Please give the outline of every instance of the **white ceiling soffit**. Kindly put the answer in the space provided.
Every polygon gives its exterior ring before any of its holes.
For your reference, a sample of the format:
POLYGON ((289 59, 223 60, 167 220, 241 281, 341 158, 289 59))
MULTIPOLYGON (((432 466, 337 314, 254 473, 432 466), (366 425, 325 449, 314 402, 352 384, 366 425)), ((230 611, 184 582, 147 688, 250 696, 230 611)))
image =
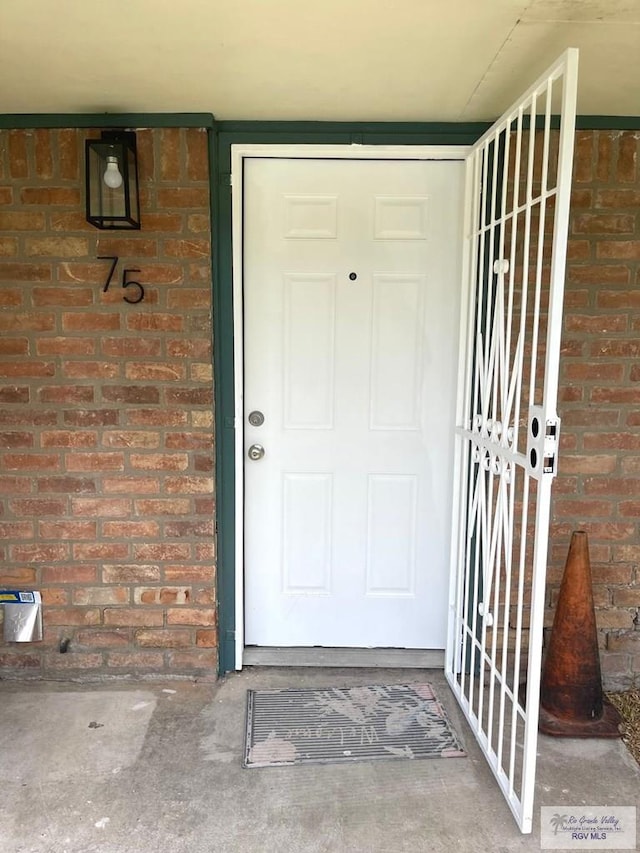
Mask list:
POLYGON ((520 91, 569 45, 581 48, 579 113, 640 115, 640 0, 389 0, 110 0, 0 0, 0 113, 79 112, 210 112, 223 119, 419 121, 489 120, 500 114, 520 91))
POLYGON ((569 46, 580 48, 578 99, 578 113, 584 115, 640 115, 640 88, 637 83, 640 75, 640 0, 536 0, 529 5, 494 59, 465 108, 464 119, 471 120, 486 118, 497 104, 507 107, 516 93, 522 90, 564 50, 569 46))

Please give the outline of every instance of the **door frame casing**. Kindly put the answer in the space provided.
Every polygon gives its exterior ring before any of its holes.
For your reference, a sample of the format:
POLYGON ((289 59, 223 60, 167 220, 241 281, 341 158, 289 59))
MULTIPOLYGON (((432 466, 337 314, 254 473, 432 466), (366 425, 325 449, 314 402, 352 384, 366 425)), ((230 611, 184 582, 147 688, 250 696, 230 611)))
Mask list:
POLYGON ((270 145, 314 144, 383 146, 458 145, 470 146, 486 131, 490 122, 324 122, 302 121, 221 121, 215 120, 209 132, 209 148, 212 236, 213 338, 216 514, 216 588, 218 643, 218 675, 235 670, 236 631, 235 626, 235 422, 234 373, 231 151, 232 146, 253 144, 270 145))
MULTIPOLYGON (((336 145, 314 144, 239 144, 231 145, 232 229, 232 269, 233 315, 234 421, 235 428, 234 443, 234 589, 235 608, 234 669, 241 670, 243 663, 244 641, 244 386, 243 262, 244 250, 243 233, 245 188, 244 183, 244 160, 249 159, 295 159, 350 160, 464 161, 470 149, 470 145, 371 145, 349 144, 336 145)), ((460 250, 464 236, 460 232, 460 250)))

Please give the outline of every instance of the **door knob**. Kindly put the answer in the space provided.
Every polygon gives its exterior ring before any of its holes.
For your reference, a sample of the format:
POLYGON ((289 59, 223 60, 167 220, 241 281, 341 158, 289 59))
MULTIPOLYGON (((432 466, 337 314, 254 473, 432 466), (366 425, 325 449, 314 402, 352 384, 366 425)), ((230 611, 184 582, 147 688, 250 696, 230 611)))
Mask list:
POLYGON ((263 446, 259 444, 254 444, 249 447, 248 452, 248 456, 250 460, 256 461, 260 460, 265 454, 265 450, 263 446))

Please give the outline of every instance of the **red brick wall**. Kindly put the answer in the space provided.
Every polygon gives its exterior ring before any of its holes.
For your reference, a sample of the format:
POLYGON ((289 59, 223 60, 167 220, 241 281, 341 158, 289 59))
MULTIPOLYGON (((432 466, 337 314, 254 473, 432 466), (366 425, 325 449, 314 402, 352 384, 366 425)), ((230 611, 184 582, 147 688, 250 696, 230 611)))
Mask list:
POLYGON ((603 131, 577 133, 561 366, 559 412, 562 419, 562 449, 554 492, 549 601, 554 604, 572 529, 588 530, 604 681, 609 687, 640 685, 640 358, 640 171, 638 160, 640 133, 603 131))
MULTIPOLYGON (((212 457, 211 315, 207 157, 204 131, 138 130, 144 230, 126 236, 108 237, 83 222, 82 133, 72 130, 0 131, 0 587, 34 587, 44 591, 46 642, 0 648, 0 674, 15 672, 52 677, 161 674, 214 675, 216 664, 212 457), (108 263, 96 261, 96 254, 119 254, 120 267, 138 267, 148 295, 140 305, 126 305, 117 286, 102 294, 108 263), (61 639, 71 640, 67 654, 57 651, 61 639)), ((640 684, 640 405, 640 176, 637 139, 634 133, 580 132, 577 140, 561 376, 562 451, 554 495, 549 577, 549 625, 572 529, 588 530, 605 682, 609 686, 640 684)))
POLYGON ((112 236, 84 223, 83 132, 66 130, 0 131, 0 588, 31 587, 42 590, 45 606, 45 643, 0 646, 0 674, 14 672, 51 677, 122 675, 216 675, 215 584, 209 189, 206 132, 196 129, 138 130, 143 230, 112 236), (136 267, 147 294, 139 305, 126 304, 119 283, 125 267, 136 267), (110 263, 96 260, 98 254, 121 257, 109 292, 101 292, 110 263), (58 650, 62 639, 71 640, 66 655, 58 650))

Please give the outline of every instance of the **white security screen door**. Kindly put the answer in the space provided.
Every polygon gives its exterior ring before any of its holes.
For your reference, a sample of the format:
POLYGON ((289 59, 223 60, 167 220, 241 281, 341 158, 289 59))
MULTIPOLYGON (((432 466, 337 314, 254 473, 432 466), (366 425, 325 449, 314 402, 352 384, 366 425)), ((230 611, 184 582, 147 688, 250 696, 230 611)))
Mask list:
POLYGON ((556 409, 563 294, 574 138, 578 51, 570 50, 477 142, 467 161, 465 235, 466 312, 461 333, 461 378, 458 395, 450 615, 446 675, 523 833, 532 830, 545 581, 551 486, 556 469, 559 424, 556 409))
POLYGON ((461 216, 464 166, 462 161, 253 158, 244 159, 243 281, 244 319, 244 489, 245 645, 444 649, 446 641, 456 368, 458 335, 461 216))

